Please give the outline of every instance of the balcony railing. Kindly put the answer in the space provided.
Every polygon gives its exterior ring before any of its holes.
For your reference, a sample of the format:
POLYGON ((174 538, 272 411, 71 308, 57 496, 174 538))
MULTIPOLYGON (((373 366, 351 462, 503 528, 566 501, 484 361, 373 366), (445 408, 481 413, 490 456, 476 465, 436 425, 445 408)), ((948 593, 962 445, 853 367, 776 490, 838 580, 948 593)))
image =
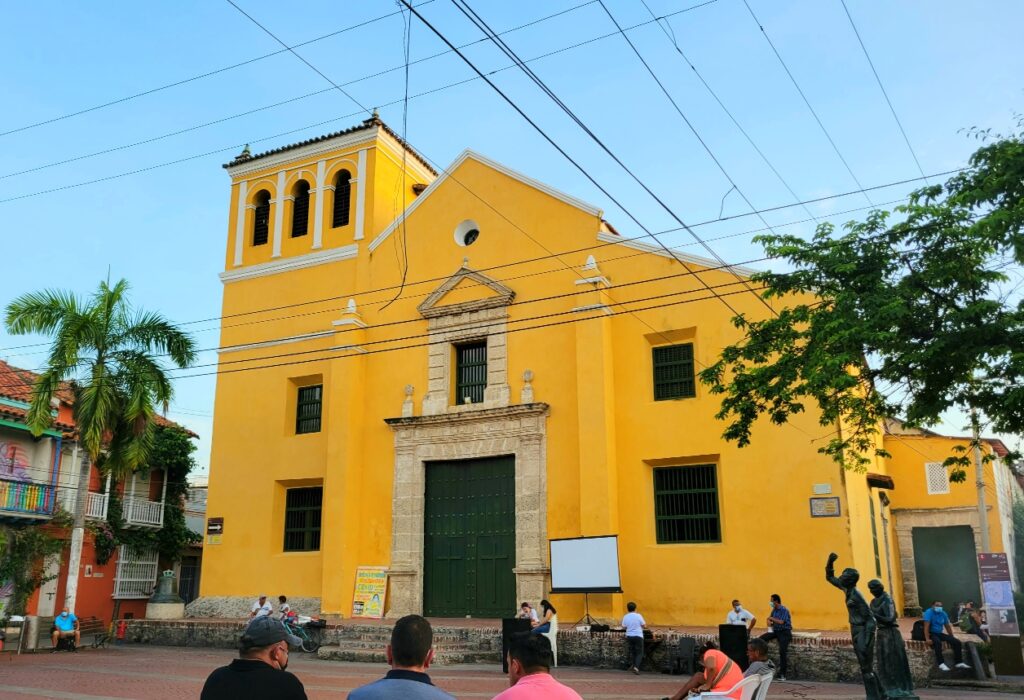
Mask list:
POLYGON ((54 508, 54 489, 51 485, 32 482, 0 479, 0 511, 31 516, 49 516, 53 514, 54 508))
POLYGON ((164 504, 146 500, 129 498, 124 500, 123 517, 127 526, 162 528, 164 504))
POLYGON ((85 517, 89 519, 105 520, 107 516, 108 502, 108 495, 104 493, 89 492, 87 496, 85 517))

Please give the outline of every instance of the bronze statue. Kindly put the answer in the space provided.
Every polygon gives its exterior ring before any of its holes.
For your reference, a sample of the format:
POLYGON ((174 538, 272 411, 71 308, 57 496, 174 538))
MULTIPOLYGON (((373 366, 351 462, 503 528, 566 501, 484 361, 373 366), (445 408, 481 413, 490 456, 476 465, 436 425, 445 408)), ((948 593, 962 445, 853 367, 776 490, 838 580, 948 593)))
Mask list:
POLYGON ((898 617, 893 599, 885 590, 881 582, 876 579, 868 582, 868 587, 874 597, 870 604, 870 609, 877 624, 877 674, 885 692, 885 699, 919 700, 915 693, 904 642, 898 624, 898 617))
POLYGON ((868 604, 860 592, 856 588, 860 573, 854 568, 846 568, 837 579, 834 574, 834 563, 838 558, 837 554, 831 553, 826 564, 825 575, 827 581, 838 588, 844 591, 849 615, 853 645, 862 676, 867 700, 885 700, 884 691, 873 670, 876 623, 868 604))

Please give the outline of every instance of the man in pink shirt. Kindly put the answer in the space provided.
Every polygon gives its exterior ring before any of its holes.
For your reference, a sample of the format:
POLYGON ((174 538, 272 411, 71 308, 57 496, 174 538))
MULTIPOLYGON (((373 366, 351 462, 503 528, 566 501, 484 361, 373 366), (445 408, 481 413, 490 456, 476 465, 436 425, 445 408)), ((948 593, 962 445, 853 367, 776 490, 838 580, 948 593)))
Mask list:
POLYGON ((550 668, 553 662, 553 656, 549 640, 545 636, 526 633, 518 633, 511 638, 508 654, 510 688, 497 695, 493 700, 582 700, 581 696, 570 688, 556 681, 550 674, 550 668))

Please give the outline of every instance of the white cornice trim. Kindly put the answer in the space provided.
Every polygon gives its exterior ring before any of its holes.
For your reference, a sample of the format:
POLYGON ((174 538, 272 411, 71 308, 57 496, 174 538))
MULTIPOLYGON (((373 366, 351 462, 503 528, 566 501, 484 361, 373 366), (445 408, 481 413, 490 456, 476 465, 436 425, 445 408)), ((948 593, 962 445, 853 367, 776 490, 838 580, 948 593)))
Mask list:
POLYGON ((614 315, 614 311, 607 305, 603 304, 593 304, 591 305, 579 306, 571 309, 571 312, 576 313, 580 313, 594 311, 599 311, 606 315, 614 315))
MULTIPOLYGON (((271 340, 232 346, 217 349, 217 354, 222 354, 264 348, 279 345, 295 343, 334 336, 337 331, 332 330, 328 330, 271 340)), ((324 351, 333 350, 333 348, 329 348, 324 351)))
POLYGON ((311 267, 319 265, 358 257, 358 245, 352 244, 347 246, 325 250, 235 269, 220 273, 219 277, 223 283, 231 282, 274 274, 281 272, 311 267))
MULTIPOLYGON (((378 152, 400 167, 402 166, 402 157, 403 149, 400 143, 385 131, 382 130, 379 145, 385 146, 385 148, 377 148, 378 152)), ((415 157, 407 157, 405 160, 405 167, 422 177, 424 182, 431 182, 438 176, 429 170, 415 157)))
POLYGON ((227 174, 233 178, 244 177, 263 170, 270 169, 290 163, 297 160, 311 160, 322 154, 338 150, 372 143, 380 135, 386 133, 378 127, 370 129, 361 130, 304 146, 284 151, 280 153, 267 156, 226 168, 227 174))
POLYGON ((600 208, 554 188, 508 167, 468 148, 460 154, 403 212, 370 243, 368 251, 372 252, 388 238, 408 216, 444 182, 449 178, 450 174, 470 158, 507 176, 593 216, 600 217, 603 213, 600 208))
POLYGON ((591 285, 603 284, 606 286, 611 286, 610 281, 603 276, 596 276, 594 277, 584 278, 573 281, 576 285, 580 285, 593 284, 591 285))
POLYGON ((600 242, 617 244, 637 250, 672 259, 677 258, 685 262, 727 273, 731 271, 745 277, 750 277, 760 271, 740 265, 733 265, 723 269, 718 261, 690 254, 675 252, 671 254, 661 247, 636 240, 605 232, 598 232, 597 237, 600 242))

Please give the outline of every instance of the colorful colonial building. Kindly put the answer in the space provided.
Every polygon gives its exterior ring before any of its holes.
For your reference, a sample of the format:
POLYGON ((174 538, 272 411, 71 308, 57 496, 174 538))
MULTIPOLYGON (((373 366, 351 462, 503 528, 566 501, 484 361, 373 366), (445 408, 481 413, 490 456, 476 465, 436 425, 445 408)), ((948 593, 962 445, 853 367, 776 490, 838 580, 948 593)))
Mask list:
POLYGON ((843 604, 822 576, 829 551, 871 576, 900 581, 894 548, 877 549, 881 536, 896 541, 892 520, 875 503, 892 482, 881 459, 869 474, 845 473, 817 450, 829 433, 812 409, 786 426, 758 425, 750 448, 740 449, 722 439, 717 404, 694 376, 740 335, 730 321, 734 309, 755 318, 769 312, 744 283, 750 270, 724 268, 681 250, 671 254, 652 239, 623 237, 603 219, 601 209, 469 150, 439 174, 376 116, 351 129, 255 155, 247 151, 225 166, 231 181, 223 297, 223 318, 208 505, 214 527, 206 541, 200 598, 235 598, 239 610, 258 593, 317 599, 324 614, 350 615, 357 566, 387 566, 389 617, 413 612, 442 617, 498 617, 511 615, 520 600, 551 599, 564 622, 583 616, 583 595, 550 595, 549 539, 617 534, 623 594, 590 595, 590 613, 616 619, 634 599, 652 624, 717 624, 735 597, 762 613, 772 592, 781 594, 802 628, 841 628, 847 624, 843 604))

